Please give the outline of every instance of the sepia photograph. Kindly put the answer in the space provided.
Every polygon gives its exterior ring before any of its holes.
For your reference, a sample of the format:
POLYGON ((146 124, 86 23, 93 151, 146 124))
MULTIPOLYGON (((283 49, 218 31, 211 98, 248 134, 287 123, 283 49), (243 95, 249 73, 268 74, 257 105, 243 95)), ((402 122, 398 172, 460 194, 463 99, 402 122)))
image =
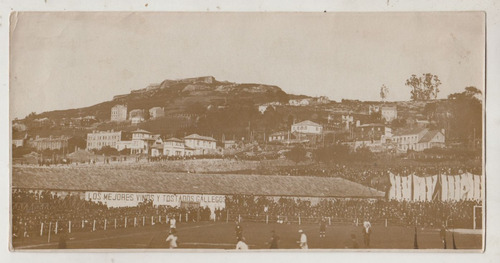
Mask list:
POLYGON ((116 12, 19 12, 11 12, 9 41, 10 179, 10 218, 9 247, 11 251, 94 251, 104 250, 189 251, 368 251, 483 252, 485 247, 486 212, 485 133, 486 16, 484 12, 116 12))

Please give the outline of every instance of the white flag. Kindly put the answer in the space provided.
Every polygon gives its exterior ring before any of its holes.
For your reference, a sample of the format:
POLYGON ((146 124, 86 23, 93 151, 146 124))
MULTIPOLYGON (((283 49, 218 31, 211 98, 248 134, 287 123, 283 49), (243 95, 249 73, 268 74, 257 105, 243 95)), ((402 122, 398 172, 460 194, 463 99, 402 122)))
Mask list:
POLYGON ((419 177, 420 185, 419 184, 420 189, 419 192, 421 202, 426 200, 426 177, 419 177))
POLYGON ((473 189, 474 195, 473 199, 478 201, 481 200, 481 176, 479 175, 473 175, 474 187, 474 191, 473 189))
POLYGON ((436 180, 437 176, 435 174, 434 176, 430 176, 426 177, 426 184, 425 182, 426 188, 426 201, 432 201, 432 196, 434 192, 436 184, 436 180))
POLYGON ((408 185, 407 181, 408 181, 409 176, 406 176, 402 177, 404 176, 401 177, 402 183, 402 199, 404 200, 408 200, 408 191, 409 193, 408 185))
POLYGON ((461 179, 460 175, 455 175, 455 193, 454 200, 458 201, 463 199, 462 198, 461 179))
POLYGON ((419 201, 419 193, 418 195, 419 187, 419 182, 417 176, 414 174, 412 174, 413 186, 413 195, 412 200, 415 201, 419 201))
POLYGON ((401 177, 400 175, 396 175, 395 178, 395 199, 398 200, 402 200, 401 182, 401 177))
POLYGON ((411 176, 407 176, 407 182, 406 180, 407 185, 406 200, 410 200, 411 202, 412 198, 412 189, 413 187, 412 178, 411 176))
POLYGON ((455 187, 454 176, 449 175, 448 177, 447 175, 448 185, 448 200, 455 200, 455 187))
POLYGON ((441 177, 441 191, 442 197, 441 195, 441 200, 444 201, 448 200, 448 183, 447 176, 446 174, 442 174, 441 177))
POLYGON ((389 197, 388 195, 389 200, 392 200, 396 198, 396 192, 395 179, 395 175, 391 172, 389 172, 389 177, 391 186, 389 192, 389 197))
POLYGON ((466 199, 467 198, 469 200, 473 200, 474 198, 474 177, 471 173, 467 173, 467 184, 468 190, 466 199))
POLYGON ((482 175, 481 178, 480 190, 481 194, 481 201, 484 202, 485 198, 485 187, 482 175))

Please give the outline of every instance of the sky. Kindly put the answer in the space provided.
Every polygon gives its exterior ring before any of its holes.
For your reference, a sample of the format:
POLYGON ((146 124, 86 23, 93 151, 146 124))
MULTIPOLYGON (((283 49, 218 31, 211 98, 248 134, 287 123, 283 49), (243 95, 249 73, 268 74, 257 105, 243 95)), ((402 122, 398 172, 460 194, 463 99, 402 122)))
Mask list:
POLYGON ((484 87, 485 41, 484 12, 427 13, 173 13, 151 12, 134 13, 118 12, 111 13, 99 12, 24 12, 11 16, 10 51, 10 114, 12 118, 24 118, 28 113, 89 106, 112 99, 113 95, 124 94, 167 79, 177 79, 200 76, 213 76, 217 79, 240 83, 259 83, 280 86, 286 93, 325 96, 338 101, 342 99, 380 100, 380 88, 384 83, 389 89, 388 100, 410 100, 410 88, 403 84, 413 74, 431 73, 439 76, 442 83, 438 98, 444 98, 449 94, 463 91, 466 86, 484 87))

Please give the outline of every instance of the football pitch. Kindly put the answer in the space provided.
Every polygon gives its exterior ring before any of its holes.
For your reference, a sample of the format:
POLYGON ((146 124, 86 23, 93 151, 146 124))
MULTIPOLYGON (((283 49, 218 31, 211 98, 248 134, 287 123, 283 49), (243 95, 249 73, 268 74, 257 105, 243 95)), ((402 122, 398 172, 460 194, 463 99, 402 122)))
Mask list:
MULTIPOLYGON (((414 249, 415 233, 414 227, 374 225, 369 248, 363 244, 362 227, 348 224, 326 226, 326 237, 319 238, 319 225, 313 224, 289 224, 242 222, 243 233, 250 250, 257 249, 268 249, 272 229, 280 236, 279 249, 298 249, 299 231, 301 229, 307 234, 309 249, 341 249, 352 248, 353 242, 350 235, 355 234, 360 249, 414 249)), ((167 249, 168 245, 165 240, 169 232, 169 227, 163 223, 152 226, 102 230, 94 232, 80 232, 67 234, 67 249, 167 249)), ((235 223, 218 222, 180 223, 177 228, 179 249, 223 249, 230 250, 235 248, 236 244, 235 223)), ((19 238, 13 239, 13 246, 15 250, 36 249, 57 249, 60 235, 52 235, 50 241, 47 236, 39 237, 19 238)), ((481 231, 463 230, 453 231, 456 248, 480 251, 482 247, 482 238, 481 231)), ((440 239, 439 229, 417 228, 417 241, 419 249, 444 249, 440 239)), ((447 232, 447 249, 453 249, 453 238, 452 231, 447 232)))

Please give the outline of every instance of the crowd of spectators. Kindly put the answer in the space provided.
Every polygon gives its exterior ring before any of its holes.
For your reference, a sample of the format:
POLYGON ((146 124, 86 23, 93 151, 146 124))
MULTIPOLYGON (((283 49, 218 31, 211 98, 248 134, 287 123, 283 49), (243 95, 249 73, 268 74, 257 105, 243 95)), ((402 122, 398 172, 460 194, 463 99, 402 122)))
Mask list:
POLYGON ((393 200, 389 201, 383 200, 355 199, 324 199, 312 205, 310 201, 293 198, 281 198, 277 200, 272 198, 235 195, 226 198, 226 208, 233 217, 237 215, 262 221, 264 220, 298 222, 300 217, 302 222, 318 222, 323 218, 329 218, 337 222, 350 222, 354 223, 366 220, 373 222, 386 223, 393 225, 439 227, 444 224, 450 227, 463 228, 472 228, 474 217, 473 212, 474 206, 480 206, 482 202, 472 201, 465 201, 443 202, 439 201, 427 202, 400 202, 393 200))
POLYGON ((160 206, 153 206, 152 201, 146 201, 135 207, 108 207, 103 204, 85 200, 80 194, 74 195, 68 195, 61 197, 48 191, 39 191, 15 190, 12 195, 12 213, 13 237, 27 237, 32 236, 47 235, 49 229, 53 232, 70 230, 70 222, 72 232, 85 231, 95 231, 104 229, 106 224, 106 229, 150 225, 167 223, 169 218, 175 217, 177 222, 210 221, 211 212, 209 208, 182 207, 160 206))
POLYGON ((481 175, 481 167, 463 166, 459 167, 453 166, 392 166, 388 167, 378 166, 366 166, 346 165, 336 164, 338 165, 329 166, 325 168, 308 166, 300 167, 295 166, 291 167, 272 167, 259 170, 259 174, 276 175, 303 176, 340 177, 375 188, 382 191, 386 191, 390 187, 389 178, 389 171, 395 175, 406 176, 413 174, 420 176, 429 176, 443 174, 452 175, 456 175, 468 172, 481 175))
POLYGON ((434 201, 430 202, 404 202, 380 200, 358 199, 324 199, 313 204, 310 200, 291 198, 277 198, 237 195, 227 196, 225 209, 216 209, 213 213, 209 208, 195 207, 184 207, 154 206, 152 201, 146 201, 135 207, 127 207, 111 208, 103 204, 85 200, 80 194, 61 197, 48 191, 14 190, 12 198, 12 214, 13 238, 47 235, 49 231, 56 233, 60 231, 67 231, 76 232, 140 226, 149 226, 157 224, 166 224, 169 218, 175 217, 178 222, 192 222, 213 220, 215 215, 215 221, 251 220, 284 223, 317 223, 321 220, 327 218, 332 222, 357 223, 366 220, 376 223, 382 223, 386 222, 391 225, 439 227, 444 224, 449 227, 462 228, 472 228, 474 218, 473 214, 474 206, 480 206, 481 202, 469 201, 447 202, 434 201))

